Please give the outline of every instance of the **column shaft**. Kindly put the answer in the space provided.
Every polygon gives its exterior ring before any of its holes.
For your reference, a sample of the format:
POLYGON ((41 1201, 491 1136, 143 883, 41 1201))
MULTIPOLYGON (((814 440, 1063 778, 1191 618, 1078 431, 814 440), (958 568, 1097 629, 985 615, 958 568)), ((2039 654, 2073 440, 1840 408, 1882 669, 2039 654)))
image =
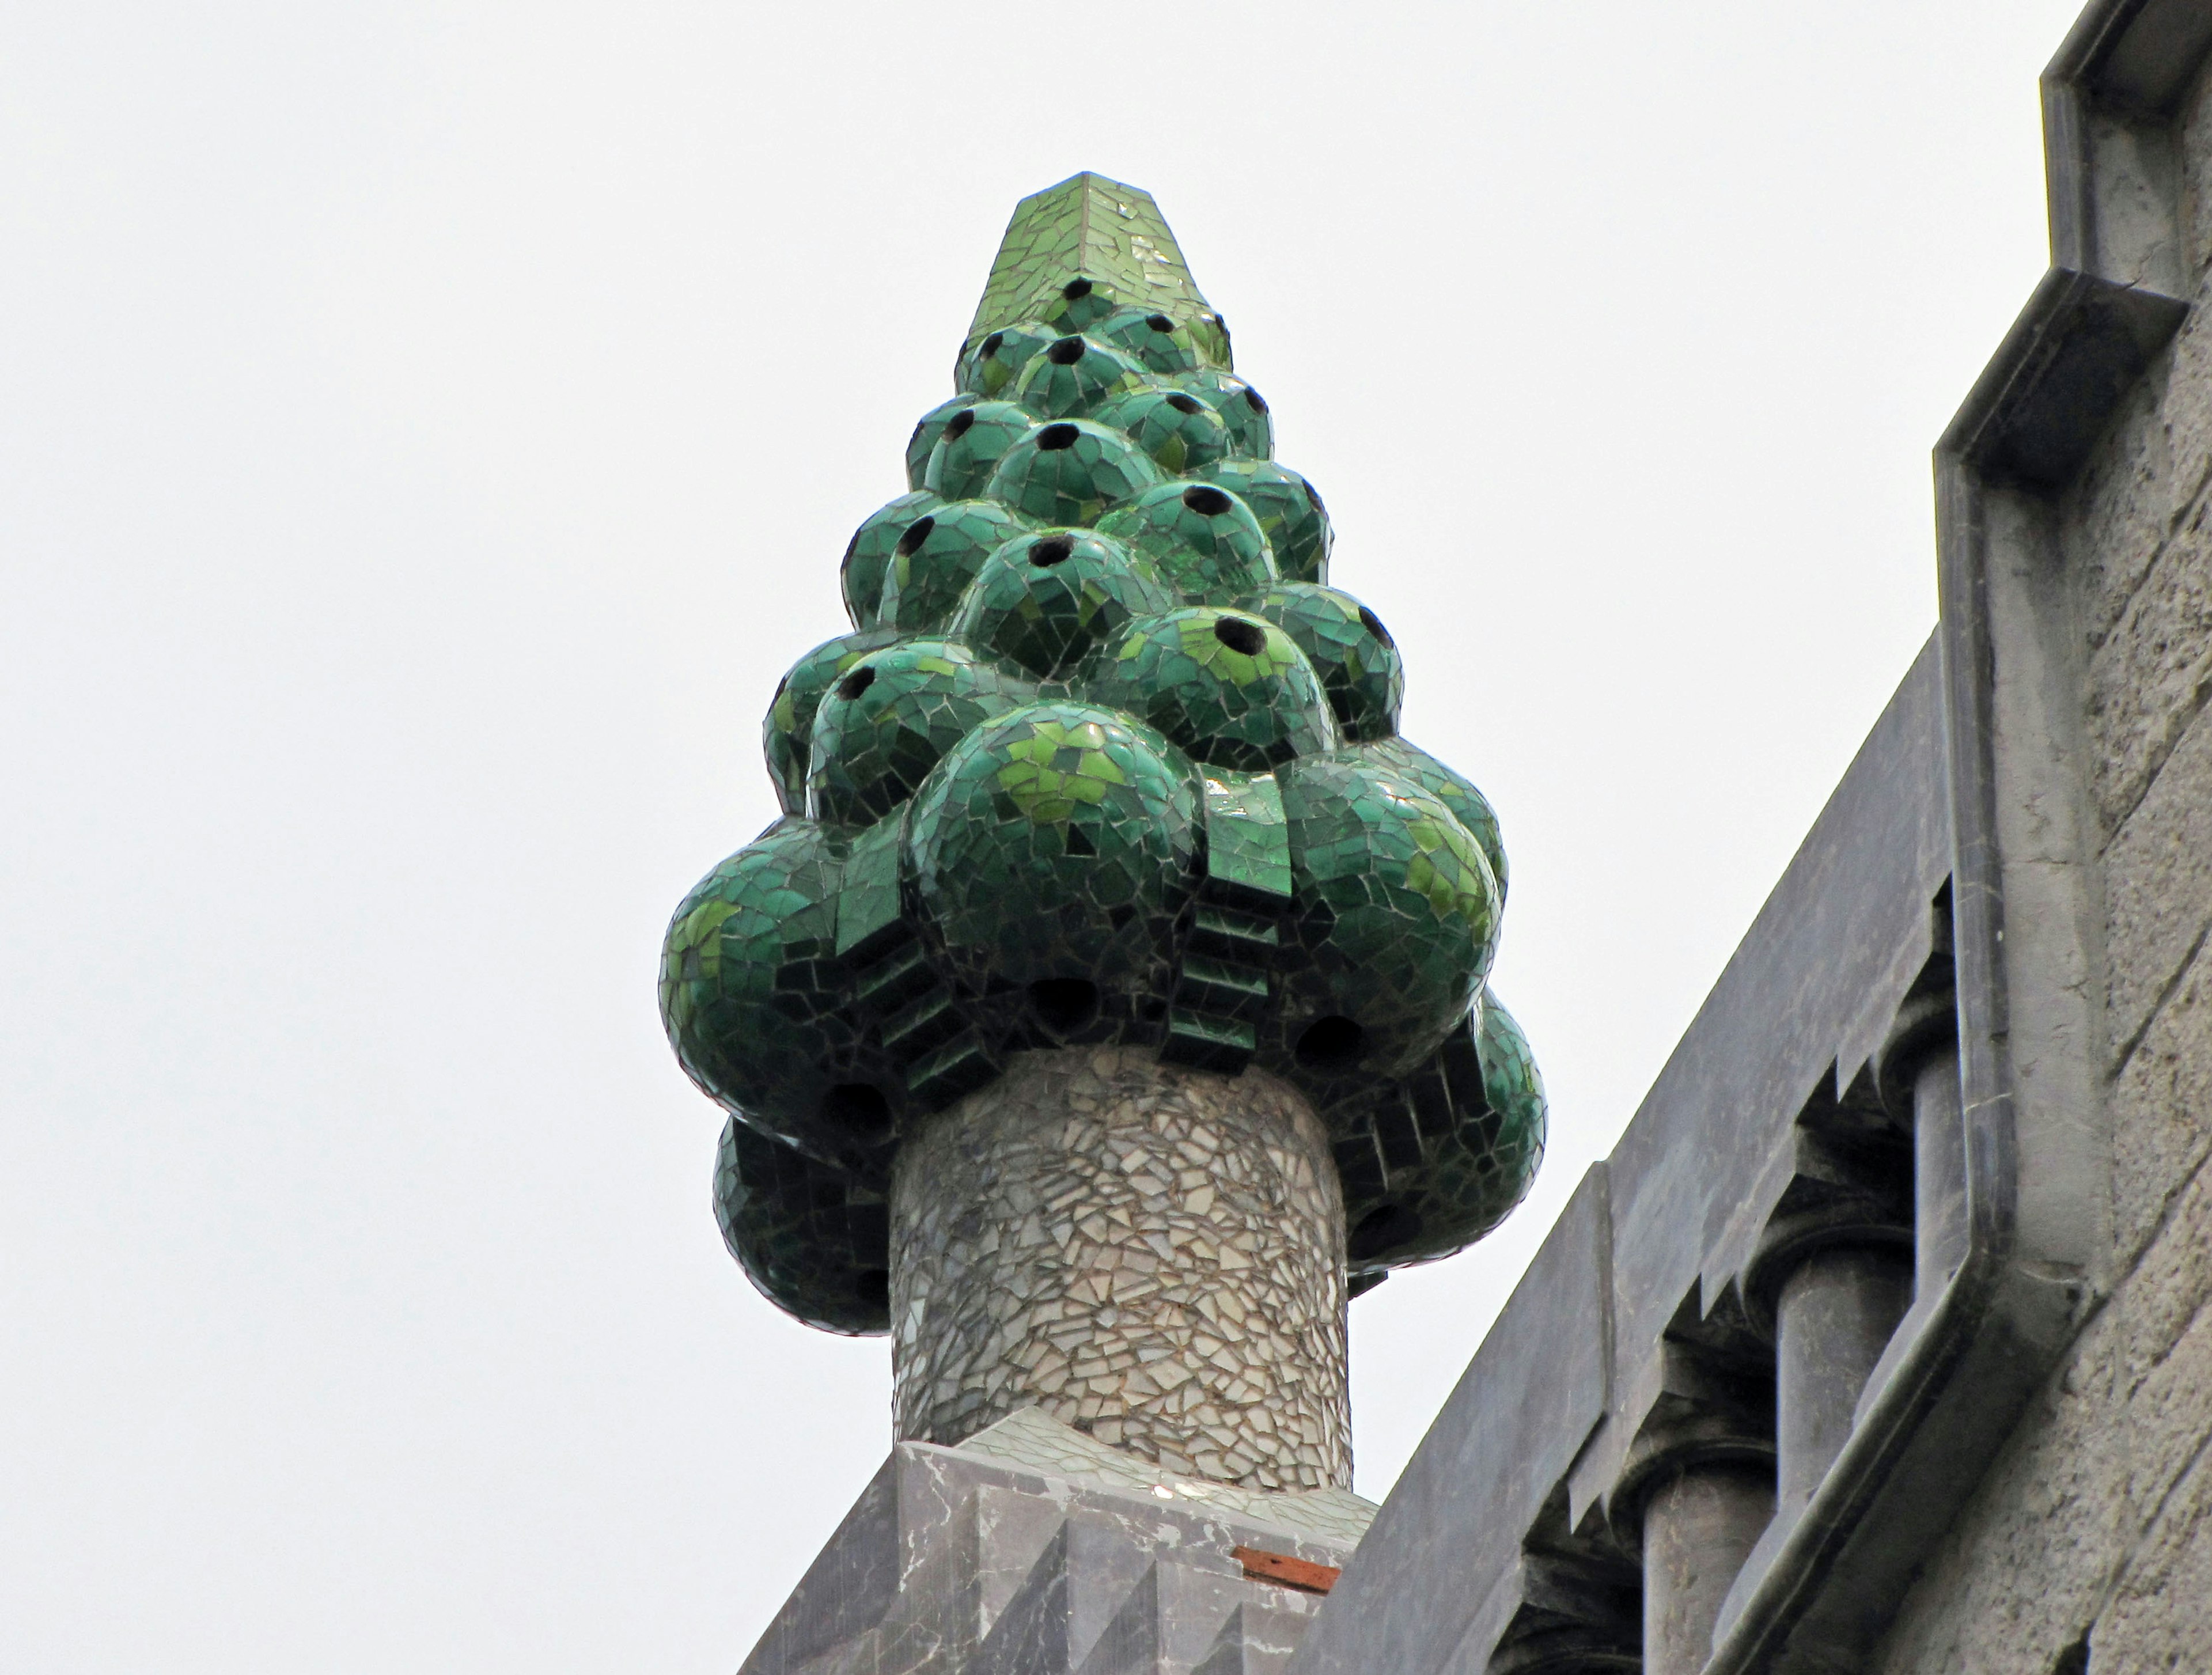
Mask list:
POLYGON ((1688 1466, 1651 1493, 1643 1517, 1644 1675, 1698 1675, 1711 1657, 1715 1624, 1731 1584, 1774 1512, 1774 1487, 1771 1472, 1751 1464, 1713 1463, 1688 1466))
POLYGON ((930 1120, 901 1150, 892 1184, 891 1305, 896 1415, 900 1438, 951 1443, 1031 1404, 1112 1445, 1192 1475, 1273 1490, 1350 1484, 1342 1197, 1323 1128, 1298 1093, 1257 1070, 1233 1077, 1163 1064, 1140 1049, 1080 1048, 1018 1054, 1002 1078, 930 1120))

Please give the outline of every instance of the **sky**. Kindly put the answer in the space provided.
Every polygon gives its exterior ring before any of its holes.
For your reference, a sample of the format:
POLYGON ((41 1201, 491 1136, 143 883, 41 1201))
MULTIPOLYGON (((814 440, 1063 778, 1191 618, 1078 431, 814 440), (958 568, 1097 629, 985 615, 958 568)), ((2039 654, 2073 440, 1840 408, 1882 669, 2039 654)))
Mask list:
POLYGON ((1015 201, 1086 167, 1151 190, 1339 531, 1332 579, 1380 613, 1406 654, 1405 732, 1481 784, 1501 813, 1514 883, 1495 986, 1529 1033, 1553 1099, 1551 1154, 1528 1203, 1474 1252, 1392 1279, 1352 1310, 1358 1487, 1383 1496, 1578 1178, 1613 1142, 1934 622, 1929 448, 2045 263, 2036 78, 2075 9, 2056 0, 1864 0, 1864 4, 1134 3, 1107 8, 662 3, 106 4, 0 4, 0 1665, 40 1675, 733 1670, 889 1447, 888 1349, 802 1329, 754 1294, 720 1247, 708 1199, 719 1115, 675 1068, 653 1006, 659 933, 688 886, 773 816, 757 725, 781 671, 843 626, 836 569, 850 529, 897 491, 912 422, 951 391, 951 363, 1015 201))

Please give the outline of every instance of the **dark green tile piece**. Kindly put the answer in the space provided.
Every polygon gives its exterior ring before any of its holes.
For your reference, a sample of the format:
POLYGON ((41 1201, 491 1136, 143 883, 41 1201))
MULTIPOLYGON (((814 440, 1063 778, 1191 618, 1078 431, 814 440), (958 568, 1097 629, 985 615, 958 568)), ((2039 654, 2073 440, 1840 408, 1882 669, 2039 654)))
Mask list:
POLYGON ((715 1214, 726 1246, 756 1289, 780 1308, 817 1329, 849 1336, 877 1336, 889 1330, 889 1211, 884 1192, 851 1172, 819 1162, 732 1116, 725 1126, 717 1156, 714 1193, 715 1214))

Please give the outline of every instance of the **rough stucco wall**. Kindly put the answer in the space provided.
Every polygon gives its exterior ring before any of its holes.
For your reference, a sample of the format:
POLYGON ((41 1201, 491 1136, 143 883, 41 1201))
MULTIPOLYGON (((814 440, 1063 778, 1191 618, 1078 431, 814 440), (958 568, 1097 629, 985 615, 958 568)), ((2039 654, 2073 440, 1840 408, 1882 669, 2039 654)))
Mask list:
POLYGON ((2086 648, 2088 738, 2096 755, 2089 790, 2104 841, 2107 986, 2108 1117, 2114 1127, 2113 1246, 2102 1277, 2108 1292, 1908 1598, 1874 1667, 1893 1675, 2076 1675, 2086 1630, 2088 1675, 2212 1669, 2212 78, 2201 79, 2185 119, 2184 227, 2196 277, 2197 311, 2125 406, 2063 510, 2063 540, 2086 648))

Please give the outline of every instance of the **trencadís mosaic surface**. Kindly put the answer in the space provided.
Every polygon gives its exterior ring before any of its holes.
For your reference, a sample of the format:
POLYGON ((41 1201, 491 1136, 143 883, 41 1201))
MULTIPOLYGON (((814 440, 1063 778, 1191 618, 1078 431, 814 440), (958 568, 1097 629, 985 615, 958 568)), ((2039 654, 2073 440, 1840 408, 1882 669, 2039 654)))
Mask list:
POLYGON ((1024 1051, 1100 1045, 1233 1076, 1254 1065, 1295 1087, 1322 1117, 1341 1184, 1350 1289, 1459 1249, 1492 1229, 1526 1193, 1544 1149, 1545 1095, 1525 1038, 1486 986, 1508 886, 1497 820, 1480 790, 1397 733, 1407 672, 1381 615, 1332 583, 1330 517, 1310 482, 1274 458, 1274 413, 1232 367, 1227 326, 1200 294, 1148 195, 1088 173, 1023 201, 956 361, 954 395, 921 418, 905 447, 907 493, 861 519, 841 563, 849 627, 803 657, 778 686, 762 731, 784 819, 712 871, 678 909, 666 937, 659 993, 669 1037, 690 1077, 730 1113, 715 1190, 726 1242, 756 1285, 797 1318, 835 1332, 883 1332, 889 1325, 888 1190, 894 1157, 929 1115, 993 1083, 1024 1051))

